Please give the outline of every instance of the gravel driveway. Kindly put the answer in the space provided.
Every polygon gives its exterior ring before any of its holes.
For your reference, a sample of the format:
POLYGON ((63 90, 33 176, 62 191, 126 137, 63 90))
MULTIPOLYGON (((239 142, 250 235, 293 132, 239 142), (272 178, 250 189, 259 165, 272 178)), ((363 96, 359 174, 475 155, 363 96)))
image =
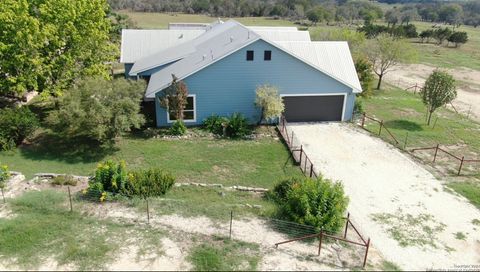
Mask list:
POLYGON ((294 131, 296 143, 302 143, 305 151, 315 165, 315 169, 328 178, 342 181, 350 200, 349 211, 363 234, 371 237, 373 245, 383 254, 386 259, 395 263, 403 269, 460 269, 462 265, 475 270, 480 269, 480 220, 480 211, 462 197, 449 192, 444 185, 418 163, 392 146, 352 125, 344 123, 323 123, 321 124, 290 124, 288 130, 294 131))

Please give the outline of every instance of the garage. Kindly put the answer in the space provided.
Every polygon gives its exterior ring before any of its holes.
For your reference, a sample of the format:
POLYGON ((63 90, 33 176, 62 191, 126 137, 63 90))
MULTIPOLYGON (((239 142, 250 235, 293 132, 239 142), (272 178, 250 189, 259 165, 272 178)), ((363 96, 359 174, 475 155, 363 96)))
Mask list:
POLYGON ((345 97, 344 93, 339 95, 284 95, 283 98, 285 109, 284 113, 285 117, 288 122, 309 122, 332 121, 342 121, 345 103, 345 97))

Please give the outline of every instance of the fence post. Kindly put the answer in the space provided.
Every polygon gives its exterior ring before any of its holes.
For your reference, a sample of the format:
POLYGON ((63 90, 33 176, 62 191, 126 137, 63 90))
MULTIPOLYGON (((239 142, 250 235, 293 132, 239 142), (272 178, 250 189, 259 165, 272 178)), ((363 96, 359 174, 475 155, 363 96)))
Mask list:
POLYGON ((67 186, 69 199, 70 207, 70 212, 73 212, 73 209, 71 195, 70 186, 67 186))
POLYGON ((433 164, 436 160, 437 155, 439 147, 439 144, 437 144, 435 151, 433 162, 433 164))
POLYGON ((437 116, 434 122, 432 129, 435 129, 436 124, 438 120, 438 116, 437 116))
POLYGON ((301 145, 300 150, 299 165, 301 165, 302 161, 303 149, 303 145, 301 145))
POLYGON ((364 128, 365 121, 366 117, 366 113, 364 111, 361 125, 362 128, 364 128))
POLYGON ((309 175, 311 179, 313 175, 313 163, 311 163, 310 168, 310 175, 309 175))
POLYGON ((370 244, 370 238, 368 238, 366 246, 365 256, 364 257, 363 267, 364 269, 366 265, 367 257, 368 253, 370 244))
POLYGON ((149 206, 148 197, 145 198, 146 202, 147 214, 147 222, 149 225, 150 220, 149 211, 149 206))
POLYGON ((229 235, 229 239, 231 239, 232 235, 232 229, 233 213, 233 209, 230 213, 230 222, 229 235))
POLYGON ((342 238, 346 239, 348 227, 349 225, 349 217, 350 215, 348 211, 347 216, 347 217, 344 233, 344 237, 342 238))
POLYGON ((460 176, 462 167, 464 162, 464 156, 462 156, 461 162, 459 167, 458 174, 456 175, 460 176))
POLYGON ((321 231, 319 237, 319 243, 318 256, 320 256, 322 243, 323 233, 323 231, 321 231))
POLYGON ((403 149, 406 149, 408 138, 408 133, 407 131, 404 143, 404 145, 403 149))
POLYGON ((292 131, 291 138, 291 147, 293 148, 294 135, 294 131, 292 131))
POLYGON ((379 135, 380 137, 382 129, 383 125, 383 120, 380 121, 379 135))
POLYGON ((4 195, 4 189, 2 186, 1 190, 2 194, 3 202, 5 205, 6 201, 4 195))

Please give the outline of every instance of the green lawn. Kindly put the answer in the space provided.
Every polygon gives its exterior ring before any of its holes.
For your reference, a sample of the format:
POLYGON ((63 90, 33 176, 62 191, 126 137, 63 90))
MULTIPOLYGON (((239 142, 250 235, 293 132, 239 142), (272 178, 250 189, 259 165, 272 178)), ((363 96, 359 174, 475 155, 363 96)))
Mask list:
POLYGON ((128 168, 153 167, 160 167, 173 173, 179 182, 220 183, 227 185, 244 185, 271 188, 274 182, 284 176, 300 174, 300 170, 289 161, 289 153, 283 143, 272 138, 266 138, 258 140, 239 140, 217 139, 203 137, 185 140, 170 140, 129 136, 120 139, 114 147, 103 147, 93 146, 79 141, 71 142, 65 142, 53 136, 49 136, 44 139, 39 139, 32 145, 20 147, 14 151, 0 152, 0 163, 8 165, 11 170, 23 172, 29 179, 34 173, 47 172, 87 175, 92 174, 98 162, 107 159, 125 160, 128 168))
MULTIPOLYGON (((480 124, 466 118, 448 109, 442 108, 438 109, 432 119, 432 123, 429 127, 425 122, 426 110, 419 96, 385 84, 384 90, 378 91, 371 98, 363 99, 365 109, 368 114, 385 121, 385 126, 395 135, 400 142, 398 146, 402 148, 408 133, 407 149, 422 147, 432 147, 438 143, 451 146, 451 152, 459 156, 465 155, 467 160, 480 158, 480 124)), ((448 185, 453 189, 467 198, 475 205, 480 206, 480 173, 478 164, 465 164, 463 172, 465 176, 455 177, 458 161, 454 160, 449 160, 442 162, 438 162, 434 165, 445 167, 450 175, 445 179, 453 181, 448 185)), ((366 128, 376 134, 379 130, 379 124, 372 122, 367 122, 366 128)), ((393 142, 385 131, 380 136, 387 141, 393 142)))

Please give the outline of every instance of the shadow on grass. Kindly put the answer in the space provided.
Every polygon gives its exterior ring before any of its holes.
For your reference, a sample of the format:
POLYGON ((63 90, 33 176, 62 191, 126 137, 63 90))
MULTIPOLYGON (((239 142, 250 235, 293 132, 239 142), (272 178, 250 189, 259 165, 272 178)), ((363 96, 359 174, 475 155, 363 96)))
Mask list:
POLYGON ((89 163, 96 162, 105 158, 106 156, 114 154, 118 149, 113 144, 104 144, 90 139, 80 138, 68 138, 52 133, 45 132, 38 136, 37 136, 31 144, 25 144, 21 146, 20 151, 23 156, 31 160, 39 160, 62 161, 69 163, 89 163))
POLYGON ((388 128, 399 129, 410 131, 421 131, 423 130, 422 126, 414 122, 406 120, 390 120, 392 121, 387 121, 383 124, 388 128))

